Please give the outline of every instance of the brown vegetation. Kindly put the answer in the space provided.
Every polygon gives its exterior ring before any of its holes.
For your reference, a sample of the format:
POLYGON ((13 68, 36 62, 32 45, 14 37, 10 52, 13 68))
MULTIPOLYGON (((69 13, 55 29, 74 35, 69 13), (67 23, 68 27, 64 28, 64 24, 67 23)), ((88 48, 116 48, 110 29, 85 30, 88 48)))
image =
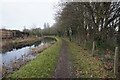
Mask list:
POLYGON ((10 40, 5 40, 0 42, 0 43, 2 50, 3 53, 14 48, 15 48, 28 45, 32 44, 37 41, 44 39, 40 37, 29 37, 27 38, 22 39, 18 38, 20 39, 10 40))
POLYGON ((39 53, 43 51, 49 47, 56 42, 54 41, 52 42, 46 43, 43 45, 36 48, 33 48, 31 53, 34 55, 35 53, 39 53))
POLYGON ((13 36, 12 31, 3 29, 0 29, 0 33, 3 35, 0 35, 1 38, 3 39, 7 38, 11 38, 13 36))

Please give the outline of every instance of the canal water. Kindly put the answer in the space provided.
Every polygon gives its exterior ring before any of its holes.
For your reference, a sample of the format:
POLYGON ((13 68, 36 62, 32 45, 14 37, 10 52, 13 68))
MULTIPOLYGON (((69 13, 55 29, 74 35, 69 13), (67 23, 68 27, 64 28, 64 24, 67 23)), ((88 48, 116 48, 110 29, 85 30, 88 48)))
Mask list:
POLYGON ((48 42, 55 40, 56 39, 50 38, 44 38, 42 41, 38 41, 34 43, 34 44, 30 46, 26 46, 21 48, 15 48, 10 51, 4 53, 0 53, 0 56, 2 56, 2 62, 4 66, 10 67, 12 64, 10 64, 16 60, 21 59, 22 59, 26 58, 31 59, 35 58, 37 56, 30 54, 30 53, 32 49, 37 47, 40 46, 44 45, 47 41, 48 42))

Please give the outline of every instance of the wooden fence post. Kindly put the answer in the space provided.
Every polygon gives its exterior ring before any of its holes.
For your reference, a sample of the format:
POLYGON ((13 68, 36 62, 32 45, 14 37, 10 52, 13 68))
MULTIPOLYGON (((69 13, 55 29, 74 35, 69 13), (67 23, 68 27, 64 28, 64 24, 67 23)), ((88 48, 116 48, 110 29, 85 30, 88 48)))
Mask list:
MULTIPOLYGON (((2 60, 2 53, 1 55, 2 51, 2 45, 1 43, 0 46, 0 80, 2 79, 2 63, 3 65, 2 60)), ((2 43, 2 30, 0 30, 0 38, 1 36, 0 41, 2 43)))
POLYGON ((93 56, 95 52, 95 41, 93 41, 92 53, 93 56))
POLYGON ((69 31, 69 38, 71 42, 72 40, 72 30, 70 26, 69 31))
POLYGON ((2 55, 0 53, 0 80, 2 79, 2 55))
POLYGON ((118 47, 116 47, 115 50, 114 63, 114 74, 117 75, 118 73, 118 47))
POLYGON ((85 39, 83 48, 85 49, 86 47, 86 41, 85 39))

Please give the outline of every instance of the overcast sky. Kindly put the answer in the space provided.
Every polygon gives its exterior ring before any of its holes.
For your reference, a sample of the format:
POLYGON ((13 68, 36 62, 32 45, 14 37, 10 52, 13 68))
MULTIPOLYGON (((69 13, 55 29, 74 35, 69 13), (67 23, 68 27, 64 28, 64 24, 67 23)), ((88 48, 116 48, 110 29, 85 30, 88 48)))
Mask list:
POLYGON ((0 0, 0 26, 1 28, 12 29, 22 30, 24 27, 25 26, 30 29, 31 28, 33 24, 37 26, 38 27, 44 28, 43 27, 44 22, 48 22, 51 26, 55 21, 54 22, 54 17, 55 11, 54 6, 57 5, 57 4, 59 0, 0 0))

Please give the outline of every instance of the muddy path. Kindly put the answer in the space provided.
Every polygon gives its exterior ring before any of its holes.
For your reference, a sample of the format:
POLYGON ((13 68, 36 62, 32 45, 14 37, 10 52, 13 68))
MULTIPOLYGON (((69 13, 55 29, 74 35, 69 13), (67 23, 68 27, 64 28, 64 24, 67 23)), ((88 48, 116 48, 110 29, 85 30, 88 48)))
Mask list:
POLYGON ((62 40, 62 46, 61 51, 59 55, 59 59, 56 70, 55 71, 54 78, 72 78, 72 69, 70 59, 70 55, 67 48, 68 48, 68 45, 66 41, 64 40, 62 40))

